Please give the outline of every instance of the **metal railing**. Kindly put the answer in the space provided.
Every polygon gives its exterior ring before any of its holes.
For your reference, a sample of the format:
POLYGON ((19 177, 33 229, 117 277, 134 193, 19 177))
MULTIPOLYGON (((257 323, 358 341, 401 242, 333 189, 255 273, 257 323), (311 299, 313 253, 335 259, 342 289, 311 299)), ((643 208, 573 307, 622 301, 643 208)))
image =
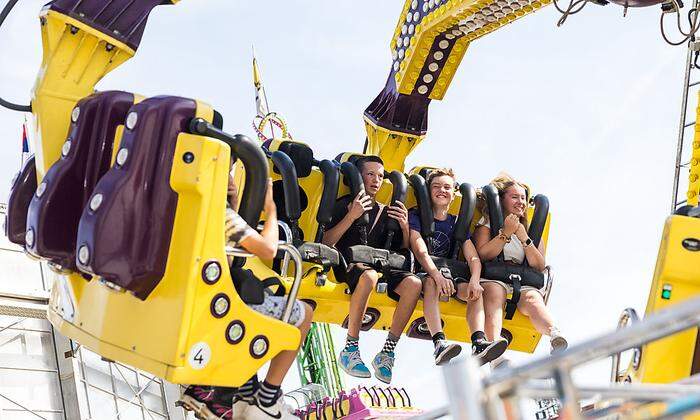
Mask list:
POLYGON ((645 319, 626 328, 612 332, 573 346, 566 351, 519 366, 497 370, 484 378, 473 359, 459 359, 443 368, 449 401, 448 405, 423 414, 419 419, 434 419, 449 415, 456 419, 479 420, 505 418, 504 400, 507 406, 509 417, 519 418, 517 404, 511 403, 522 397, 539 398, 555 397, 560 400, 568 418, 581 419, 579 400, 583 397, 599 396, 603 398, 618 398, 648 401, 663 401, 668 398, 693 395, 700 396, 700 388, 697 381, 667 385, 653 384, 615 384, 599 387, 576 387, 571 376, 572 368, 595 360, 602 359, 700 325, 700 298, 696 298, 651 315, 645 319), (541 378, 551 378, 554 380, 542 382, 541 378))

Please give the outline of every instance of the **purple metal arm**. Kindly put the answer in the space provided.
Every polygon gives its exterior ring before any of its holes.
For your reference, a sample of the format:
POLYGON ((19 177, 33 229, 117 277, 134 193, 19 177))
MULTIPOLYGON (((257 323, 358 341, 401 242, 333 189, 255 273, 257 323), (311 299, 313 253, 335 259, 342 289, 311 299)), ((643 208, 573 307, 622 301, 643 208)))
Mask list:
POLYGON ((124 43, 136 51, 139 46, 149 14, 154 7, 164 4, 172 4, 172 0, 54 0, 47 5, 49 9, 69 16, 124 43))

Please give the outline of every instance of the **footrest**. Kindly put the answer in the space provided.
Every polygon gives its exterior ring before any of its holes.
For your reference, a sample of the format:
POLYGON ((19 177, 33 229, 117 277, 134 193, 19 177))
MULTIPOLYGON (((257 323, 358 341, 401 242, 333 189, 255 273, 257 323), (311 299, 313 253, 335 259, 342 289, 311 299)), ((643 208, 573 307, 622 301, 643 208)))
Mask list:
POLYGON ((406 256, 383 249, 374 248, 369 246, 361 245, 356 245, 348 248, 350 262, 367 264, 380 270, 388 268, 402 270, 406 261, 406 256))

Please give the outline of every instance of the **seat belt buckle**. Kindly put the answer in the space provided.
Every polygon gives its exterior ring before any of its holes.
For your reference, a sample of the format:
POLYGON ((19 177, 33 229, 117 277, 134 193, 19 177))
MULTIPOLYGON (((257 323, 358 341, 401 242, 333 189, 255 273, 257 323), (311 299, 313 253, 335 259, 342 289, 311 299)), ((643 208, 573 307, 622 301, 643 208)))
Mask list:
POLYGON ((386 293, 387 291, 387 283, 385 282, 378 282, 376 286, 376 292, 379 293, 386 293))

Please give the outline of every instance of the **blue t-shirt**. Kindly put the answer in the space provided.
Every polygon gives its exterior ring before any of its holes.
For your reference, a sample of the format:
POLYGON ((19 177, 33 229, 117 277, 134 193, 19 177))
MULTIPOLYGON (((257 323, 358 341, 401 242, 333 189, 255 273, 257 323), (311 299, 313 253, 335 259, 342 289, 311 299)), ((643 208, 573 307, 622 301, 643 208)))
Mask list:
MULTIPOLYGON (((453 233, 457 217, 454 215, 448 214, 447 218, 443 220, 434 219, 434 224, 435 228, 433 238, 433 250, 432 255, 439 257, 449 257, 453 244, 453 233)), ((409 222, 409 228, 418 232, 419 234, 421 231, 421 222, 419 213, 417 209, 411 209, 408 216, 409 222)))

